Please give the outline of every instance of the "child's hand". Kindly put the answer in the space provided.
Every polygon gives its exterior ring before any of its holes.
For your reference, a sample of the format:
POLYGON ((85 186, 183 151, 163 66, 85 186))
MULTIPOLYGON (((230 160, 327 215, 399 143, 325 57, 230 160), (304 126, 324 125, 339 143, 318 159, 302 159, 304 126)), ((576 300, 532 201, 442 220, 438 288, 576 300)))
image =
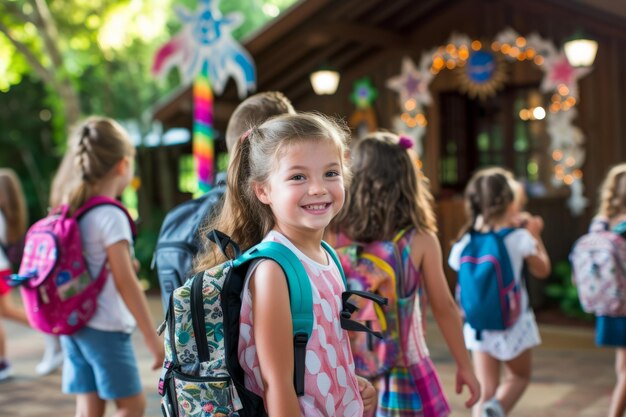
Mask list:
POLYGON ((464 369, 458 368, 456 376, 456 393, 459 394, 461 393, 464 385, 468 387, 470 393, 470 397, 465 403, 466 408, 471 408, 475 404, 476 404, 480 397, 481 388, 479 383, 472 369, 464 369))
POLYGON ((163 364, 165 357, 164 345, 162 339, 155 334, 155 337, 145 337, 146 346, 152 355, 154 360, 151 366, 151 370, 156 370, 163 366, 163 364))
POLYGON ((544 223, 542 218, 539 216, 531 216, 527 221, 525 228, 534 236, 536 237, 540 236, 542 231, 544 227, 544 223))
POLYGON ((132 261, 133 268, 136 274, 139 273, 140 269, 140 263, 137 258, 133 258, 132 261))
POLYGON ((366 379, 362 377, 357 376, 358 385, 360 394, 363 402, 364 410, 364 416, 372 415, 376 408, 377 404, 377 393, 375 389, 371 383, 366 379))

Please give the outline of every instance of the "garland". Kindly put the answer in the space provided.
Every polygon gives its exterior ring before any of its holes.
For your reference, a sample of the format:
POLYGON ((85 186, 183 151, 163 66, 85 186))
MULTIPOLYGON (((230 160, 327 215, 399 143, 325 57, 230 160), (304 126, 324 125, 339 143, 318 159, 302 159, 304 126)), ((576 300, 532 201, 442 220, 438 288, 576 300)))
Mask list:
POLYGON ((394 119, 393 123, 397 132, 415 139, 417 153, 422 156, 423 150, 422 139, 428 124, 425 111, 432 102, 429 86, 433 78, 441 71, 456 69, 461 79, 461 89, 472 97, 478 97, 483 100, 496 94, 506 80, 502 61, 514 62, 531 61, 544 72, 539 91, 551 95, 548 111, 540 107, 522 110, 519 115, 523 120, 546 119, 548 133, 551 139, 549 148, 553 163, 552 185, 557 186, 569 186, 571 191, 567 204, 573 215, 580 215, 588 204, 588 199, 584 196, 583 173, 581 168, 585 160, 584 135, 579 127, 572 123, 577 114, 575 107, 579 99, 578 80, 590 72, 592 68, 575 68, 569 64, 563 51, 556 48, 553 43, 534 33, 525 38, 510 28, 498 33, 490 45, 462 34, 452 34, 447 43, 422 53, 418 67, 407 57, 403 57, 401 73, 387 80, 387 87, 397 92, 402 113, 394 119))

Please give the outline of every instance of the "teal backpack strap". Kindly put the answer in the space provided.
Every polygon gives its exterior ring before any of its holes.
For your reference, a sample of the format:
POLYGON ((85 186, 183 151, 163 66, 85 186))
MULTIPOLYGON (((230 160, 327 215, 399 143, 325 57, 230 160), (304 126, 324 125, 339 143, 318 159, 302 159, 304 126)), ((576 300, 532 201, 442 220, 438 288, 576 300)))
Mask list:
POLYGON ((345 275, 342 265, 338 256, 334 249, 326 242, 325 241, 321 241, 322 246, 328 253, 329 254, 336 265, 341 275, 344 284, 344 288, 347 290, 348 289, 346 276, 345 275))
POLYGON ((278 263, 283 270, 287 279, 290 298, 290 307, 292 316, 294 343, 294 386, 298 396, 304 395, 304 382, 306 351, 306 345, 313 329, 313 305, 311 284, 308 276, 301 262, 295 254, 282 243, 267 241, 256 245, 234 260, 235 267, 255 259, 271 259, 278 263))

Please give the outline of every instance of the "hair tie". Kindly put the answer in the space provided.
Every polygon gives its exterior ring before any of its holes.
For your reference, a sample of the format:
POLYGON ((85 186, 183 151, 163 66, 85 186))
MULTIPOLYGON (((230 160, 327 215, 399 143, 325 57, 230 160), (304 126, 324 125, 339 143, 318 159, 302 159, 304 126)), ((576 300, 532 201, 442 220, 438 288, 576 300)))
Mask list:
POLYGON ((399 139, 398 145, 402 148, 406 150, 413 148, 414 144, 413 140, 410 137, 406 136, 400 136, 399 139))
POLYGON ((240 142, 242 142, 246 140, 252 132, 253 128, 251 128, 244 132, 240 139, 240 142))

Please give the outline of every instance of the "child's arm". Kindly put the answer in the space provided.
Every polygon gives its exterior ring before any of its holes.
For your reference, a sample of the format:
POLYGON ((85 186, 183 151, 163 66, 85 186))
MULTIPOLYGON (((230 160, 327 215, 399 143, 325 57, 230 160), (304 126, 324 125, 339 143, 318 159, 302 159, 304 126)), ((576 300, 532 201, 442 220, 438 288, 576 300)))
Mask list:
POLYGON ((541 233, 544 225, 543 220, 540 216, 531 216, 526 219, 525 227, 535 239, 537 243, 537 249, 536 254, 526 257, 525 260, 532 275, 538 278, 547 278, 551 271, 551 262, 541 237, 541 233))
POLYGON ((253 329, 259 363, 264 389, 265 404, 269 416, 300 416, 300 409, 294 386, 294 355, 293 332, 288 286, 284 272, 277 263, 268 260, 260 263, 256 269, 249 285, 252 298, 252 312, 254 319, 253 329))
POLYGON ((421 265, 426 290, 433 314, 443 335, 447 345, 457 365, 456 384, 456 392, 461 393, 463 385, 467 385, 470 392, 470 397, 465 404, 468 408, 477 402, 480 396, 480 386, 473 370, 469 355, 466 349, 462 332, 462 324, 459 311, 448 287, 442 266, 442 255, 440 245, 436 236, 430 232, 417 233, 412 241, 411 259, 414 265, 421 265))
POLYGON ((107 258, 116 287, 127 307, 135 319, 139 328, 143 335, 147 347, 153 356, 152 369, 157 369, 162 366, 164 358, 164 345, 157 333, 149 311, 147 300, 138 280, 135 271, 130 254, 128 241, 122 240, 111 245, 106 248, 107 258))

